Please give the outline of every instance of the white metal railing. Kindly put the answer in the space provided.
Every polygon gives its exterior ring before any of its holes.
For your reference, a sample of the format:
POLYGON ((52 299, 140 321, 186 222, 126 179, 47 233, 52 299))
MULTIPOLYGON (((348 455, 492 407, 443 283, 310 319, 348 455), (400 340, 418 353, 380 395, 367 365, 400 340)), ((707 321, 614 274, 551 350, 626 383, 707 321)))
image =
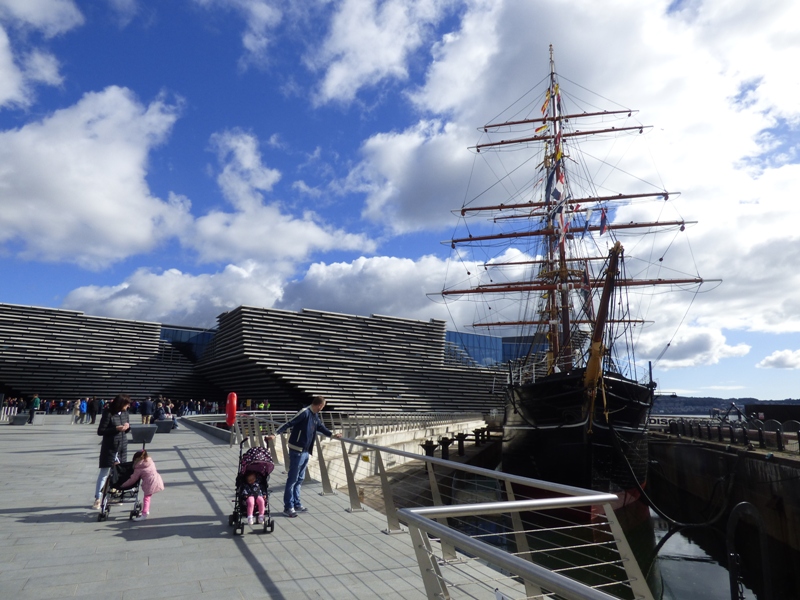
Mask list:
MULTIPOLYGON (((363 512, 365 504, 387 516, 386 534, 409 533, 427 598, 449 599, 472 598, 595 600, 618 598, 652 600, 652 596, 611 506, 617 496, 508 474, 492 470, 372 444, 362 438, 370 432, 385 427, 406 428, 467 422, 465 413, 408 414, 386 413, 347 414, 322 412, 327 427, 345 434, 338 444, 316 440, 316 453, 323 495, 335 493, 331 481, 331 471, 338 468, 349 497, 349 512, 363 512), (371 478, 356 480, 355 469, 367 463, 374 472, 371 478), (406 459, 402 475, 385 467, 387 461, 399 462, 406 459)), ((271 433, 295 413, 273 411, 246 415, 258 419, 265 433, 271 433)), ((221 421, 221 415, 206 415, 190 418, 199 421, 221 421)), ((277 463, 276 439, 267 443, 277 463)), ((281 438, 282 457, 288 456, 285 434, 281 438)))

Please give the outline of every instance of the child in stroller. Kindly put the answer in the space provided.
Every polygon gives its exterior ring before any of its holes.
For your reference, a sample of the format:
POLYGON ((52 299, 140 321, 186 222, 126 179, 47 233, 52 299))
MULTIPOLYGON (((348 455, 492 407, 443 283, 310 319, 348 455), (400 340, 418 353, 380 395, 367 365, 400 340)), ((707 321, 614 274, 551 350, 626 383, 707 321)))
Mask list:
POLYGON ((255 447, 242 454, 243 445, 246 439, 240 445, 240 452, 239 465, 235 483, 234 511, 229 517, 229 525, 234 526, 234 533, 240 535, 244 534, 244 515, 248 517, 247 523, 252 525, 252 519, 254 506, 258 501, 259 515, 259 524, 263 524, 263 532, 268 533, 274 532, 274 522, 270 517, 268 494, 269 475, 275 467, 268 449, 263 447, 255 447), (263 498, 263 512, 261 502, 263 498))
POLYGON ((132 520, 141 514, 142 506, 139 500, 140 479, 129 486, 122 485, 134 475, 134 462, 126 462, 115 464, 110 471, 102 492, 98 521, 104 521, 108 518, 111 504, 121 504, 133 501, 133 507, 128 518, 132 520))

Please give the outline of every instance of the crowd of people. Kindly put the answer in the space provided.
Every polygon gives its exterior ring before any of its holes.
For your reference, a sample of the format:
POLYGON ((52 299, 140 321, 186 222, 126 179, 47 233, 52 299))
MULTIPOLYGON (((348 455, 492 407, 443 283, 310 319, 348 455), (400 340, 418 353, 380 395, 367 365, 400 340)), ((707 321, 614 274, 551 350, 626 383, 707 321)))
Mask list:
MULTIPOLYGON (((109 401, 95 396, 89 396, 73 400, 56 399, 46 400, 40 399, 37 393, 27 399, 15 397, 4 398, 2 403, 3 415, 12 412, 21 413, 33 411, 41 411, 46 414, 67 415, 72 415, 74 424, 95 424, 97 416, 101 414, 109 401)), ((174 415, 181 416, 203 414, 215 414, 218 410, 218 403, 204 400, 183 400, 175 404, 171 399, 161 396, 139 400, 133 401, 130 407, 130 412, 134 414, 142 414, 143 408, 148 402, 152 403, 153 409, 148 413, 151 417, 155 417, 155 408, 160 402, 163 413, 162 417, 171 419, 174 415)))

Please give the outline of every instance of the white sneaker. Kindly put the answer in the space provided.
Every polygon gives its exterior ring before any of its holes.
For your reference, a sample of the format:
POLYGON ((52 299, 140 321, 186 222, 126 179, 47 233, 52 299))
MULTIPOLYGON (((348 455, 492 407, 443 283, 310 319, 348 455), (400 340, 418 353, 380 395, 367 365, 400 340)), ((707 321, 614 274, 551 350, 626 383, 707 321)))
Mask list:
POLYGON ((263 524, 265 520, 265 519, 264 515, 259 515, 258 518, 258 524, 263 524))
POLYGON ((253 516, 249 516, 248 515, 247 520, 248 525, 253 525, 254 521, 254 520, 253 516))
POLYGON ((101 499, 97 498, 99 499, 95 499, 93 504, 92 507, 93 510, 99 510, 101 507, 101 499))
POLYGON ((137 516, 132 520, 137 521, 143 521, 147 519, 149 513, 143 513, 138 516, 137 516))

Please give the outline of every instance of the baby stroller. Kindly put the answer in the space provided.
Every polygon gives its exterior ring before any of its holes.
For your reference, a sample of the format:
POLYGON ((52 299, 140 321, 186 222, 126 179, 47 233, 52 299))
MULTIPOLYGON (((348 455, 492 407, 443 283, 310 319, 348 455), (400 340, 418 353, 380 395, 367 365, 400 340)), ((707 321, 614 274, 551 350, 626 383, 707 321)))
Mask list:
POLYGON ((234 534, 243 535, 244 531, 245 516, 247 511, 246 499, 242 497, 242 490, 246 481, 247 474, 252 473, 256 474, 256 482, 260 485, 265 501, 265 517, 263 525, 263 533, 270 533, 274 532, 274 521, 270 517, 268 482, 270 474, 275 467, 268 449, 263 447, 255 447, 242 454, 243 444, 248 440, 243 440, 240 444, 239 465, 235 483, 235 497, 233 501, 234 507, 233 512, 229 517, 229 525, 234 527, 234 534))
POLYGON ((137 480, 131 487, 123 488, 122 484, 128 480, 133 474, 134 470, 133 462, 116 463, 111 469, 103 489, 103 493, 98 521, 104 521, 108 518, 111 505, 133 502, 133 507, 128 518, 133 519, 141 514, 142 505, 139 499, 139 494, 140 480, 137 480))
MULTIPOLYGON (((133 485, 123 489, 121 485, 133 475, 134 469, 132 462, 117 463, 111 468, 109 475, 104 486, 98 521, 104 521, 108 518, 111 505, 133 502, 133 507, 129 514, 131 520, 140 515, 142 510, 142 504, 139 499, 139 487, 142 480, 137 480, 133 485)), ((134 426, 129 429, 133 443, 142 443, 142 449, 145 449, 147 443, 152 442, 157 427, 149 425, 134 426)))

